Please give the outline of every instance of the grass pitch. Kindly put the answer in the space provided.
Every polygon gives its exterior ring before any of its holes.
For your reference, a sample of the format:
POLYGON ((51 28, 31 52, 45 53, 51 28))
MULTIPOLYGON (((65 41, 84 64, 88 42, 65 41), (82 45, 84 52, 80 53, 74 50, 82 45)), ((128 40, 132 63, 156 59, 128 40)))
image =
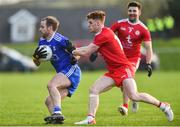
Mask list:
MULTIPOLYGON (((140 107, 137 113, 132 113, 130 104, 129 111, 129 115, 125 117, 121 116, 117 111, 117 107, 122 101, 122 95, 120 89, 115 88, 105 93, 100 96, 100 102, 99 109, 96 116, 97 126, 180 126, 180 82, 179 78, 180 76, 180 72, 154 72, 151 78, 148 78, 146 73, 137 73, 136 79, 138 86, 138 90, 143 92, 144 91, 149 93, 161 100, 171 103, 174 112, 175 118, 173 122, 168 122, 164 114, 157 108, 144 103, 140 103, 140 107)), ((43 73, 0 73, 0 126, 49 126, 44 123, 43 118, 49 114, 44 104, 44 100, 48 93, 46 87, 48 82, 55 73, 49 72, 45 72, 43 73)), ((71 98, 67 98, 63 101, 62 106, 62 111, 66 118, 65 122, 62 126, 74 126, 74 122, 84 119, 87 114, 88 104, 88 89, 90 85, 104 72, 101 71, 97 72, 83 72, 82 76, 82 80, 79 87, 75 93, 71 98)))

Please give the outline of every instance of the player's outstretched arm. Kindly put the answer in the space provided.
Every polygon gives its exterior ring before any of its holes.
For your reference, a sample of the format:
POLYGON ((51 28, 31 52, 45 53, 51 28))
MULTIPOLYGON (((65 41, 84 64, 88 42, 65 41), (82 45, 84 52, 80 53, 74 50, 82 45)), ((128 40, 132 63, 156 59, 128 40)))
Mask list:
POLYGON ((72 52, 74 54, 72 55, 79 56, 86 56, 92 53, 97 51, 99 47, 96 45, 92 43, 87 46, 82 47, 78 48, 75 48, 77 49, 72 52))

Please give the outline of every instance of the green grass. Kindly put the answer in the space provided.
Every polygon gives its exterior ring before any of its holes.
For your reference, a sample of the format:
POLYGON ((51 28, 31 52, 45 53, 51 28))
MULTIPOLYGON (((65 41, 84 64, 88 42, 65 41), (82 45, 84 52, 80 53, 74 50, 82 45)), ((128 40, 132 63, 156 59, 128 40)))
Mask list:
POLYGON ((156 48, 175 48, 180 47, 180 38, 174 38, 166 39, 160 38, 162 39, 154 39, 152 40, 153 44, 153 47, 156 48))
MULTIPOLYGON (((132 125, 141 126, 176 126, 180 125, 180 109, 179 111, 180 103, 180 82, 179 78, 180 76, 180 72, 154 72, 152 77, 148 78, 145 73, 137 73, 136 78, 138 85, 140 91, 146 91, 150 93, 159 99, 163 101, 168 101, 171 105, 174 111, 175 117, 174 122, 168 122, 165 117, 165 116, 158 108, 151 106, 147 104, 140 103, 140 110, 136 113, 132 113, 130 109, 128 117, 122 117, 117 111, 117 107, 122 101, 122 95, 119 89, 115 88, 105 93, 100 96, 100 104, 99 109, 96 116, 97 126, 127 126, 125 125, 134 126, 132 125)), ((51 72, 41 73, 37 72, 35 73, 0 73, 0 126, 4 125, 28 126, 26 125, 46 126, 48 126, 44 124, 43 118, 49 114, 44 104, 44 100, 48 93, 46 88, 48 80, 55 74, 51 72)), ((79 87, 75 93, 71 98, 66 98, 63 102, 62 106, 63 112, 66 117, 65 124, 62 126, 73 126, 74 122, 84 119, 87 113, 88 101, 88 89, 90 86, 103 72, 83 72, 82 79, 79 87)))
POLYGON ((160 68, 158 69, 163 70, 168 70, 168 71, 172 70, 177 71, 175 70, 180 70, 180 65, 179 67, 180 61, 180 39, 178 38, 174 38, 172 39, 168 39, 170 40, 164 39, 153 40, 153 47, 154 53, 155 51, 158 55, 160 60, 160 68))

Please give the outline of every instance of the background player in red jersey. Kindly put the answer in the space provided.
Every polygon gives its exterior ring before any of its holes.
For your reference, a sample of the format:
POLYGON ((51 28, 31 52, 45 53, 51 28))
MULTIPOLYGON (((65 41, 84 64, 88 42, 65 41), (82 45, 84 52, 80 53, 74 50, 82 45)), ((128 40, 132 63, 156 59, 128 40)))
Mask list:
POLYGON ((105 12, 101 11, 96 11, 89 13, 87 16, 88 24, 88 28, 90 32, 95 34, 95 35, 94 39, 92 44, 91 42, 88 46, 80 47, 73 51, 74 56, 85 56, 92 53, 97 51, 97 52, 101 53, 107 65, 107 70, 109 71, 96 80, 96 81, 90 89, 89 92, 89 110, 88 114, 89 114, 86 119, 79 122, 74 123, 77 124, 94 124, 96 123, 95 118, 96 113, 99 103, 99 94, 100 94, 107 91, 116 86, 117 87, 123 87, 123 89, 131 100, 135 101, 139 101, 151 104, 156 106, 160 108, 166 115, 169 121, 173 121, 173 114, 172 109, 171 109, 169 104, 161 102, 152 96, 146 93, 139 93, 137 90, 136 83, 134 79, 133 78, 134 72, 133 68, 131 64, 126 57, 123 51, 123 49, 119 40, 112 30, 104 26, 105 18, 105 12))
MULTIPOLYGON (((141 54, 140 49, 141 51, 141 45, 143 41, 146 49, 146 68, 148 72, 148 76, 150 77, 152 73, 151 61, 152 59, 153 54, 152 47, 151 37, 150 33, 148 29, 139 19, 139 18, 141 14, 141 4, 138 2, 133 1, 133 2, 128 3, 127 9, 128 8, 127 12, 128 16, 128 19, 123 19, 116 22, 111 26, 111 28, 117 35, 121 42, 126 56, 133 66, 134 68, 135 73, 139 66, 141 54)), ((123 115, 127 115, 128 111, 128 104, 129 100, 127 95, 123 91, 123 105, 119 106, 118 108, 119 112, 123 115)), ((133 112, 136 112, 138 109, 138 104, 135 102, 133 102, 132 109, 133 112)))

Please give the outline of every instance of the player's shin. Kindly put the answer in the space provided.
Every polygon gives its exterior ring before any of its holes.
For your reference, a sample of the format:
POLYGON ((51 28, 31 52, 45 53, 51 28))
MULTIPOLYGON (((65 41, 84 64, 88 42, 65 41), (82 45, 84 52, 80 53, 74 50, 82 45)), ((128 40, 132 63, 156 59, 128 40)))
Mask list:
POLYGON ((52 84, 54 83, 49 83, 48 86, 48 90, 52 101, 54 106, 59 106, 61 109, 61 96, 56 86, 54 85, 52 84))
POLYGON ((99 95, 94 94, 90 94, 89 99, 89 114, 93 116, 95 116, 97 110, 99 105, 99 95))
POLYGON ((48 110, 51 115, 53 114, 53 107, 54 109, 53 103, 50 96, 48 96, 45 101, 45 105, 47 106, 48 110))
POLYGON ((85 125, 92 124, 96 124, 95 116, 99 103, 99 95, 93 94, 91 93, 89 96, 89 113, 87 117, 85 117, 87 118, 81 121, 77 122, 76 122, 73 124, 80 125, 85 125))
POLYGON ((123 106, 127 108, 128 110, 129 99, 127 94, 126 91, 123 91, 123 106))

